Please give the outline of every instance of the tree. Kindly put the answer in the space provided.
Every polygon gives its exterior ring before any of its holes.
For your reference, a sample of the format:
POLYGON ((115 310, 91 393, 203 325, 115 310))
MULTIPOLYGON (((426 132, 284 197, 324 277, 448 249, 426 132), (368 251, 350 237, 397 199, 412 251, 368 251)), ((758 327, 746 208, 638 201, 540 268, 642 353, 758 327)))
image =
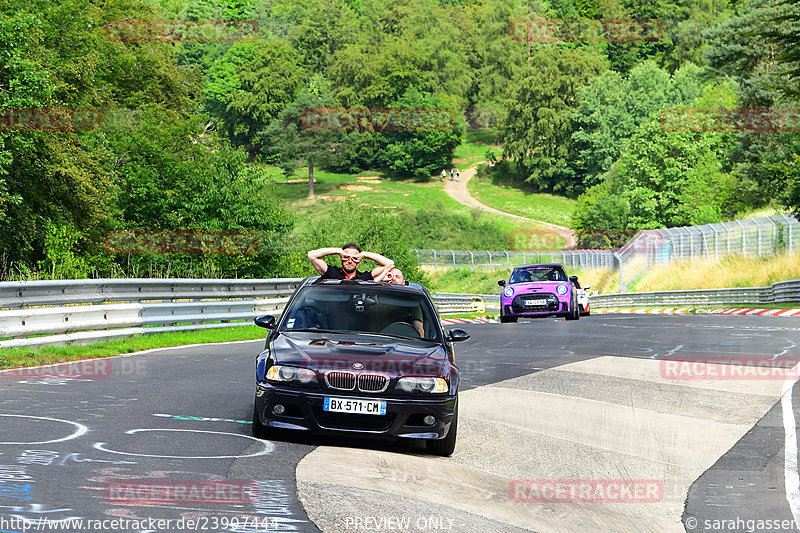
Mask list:
POLYGON ((286 41, 276 40, 272 41, 245 41, 234 44, 210 70, 204 91, 204 98, 210 112, 220 122, 220 128, 233 143, 246 147, 253 154, 258 150, 252 146, 255 136, 279 116, 280 112, 294 100, 301 86, 302 72, 298 66, 295 52, 286 41))
POLYGON ((788 76, 779 80, 778 88, 784 95, 796 98, 800 97, 800 50, 797 45, 800 40, 800 0, 781 0, 777 5, 774 14, 761 30, 760 34, 778 47, 775 57, 776 62, 786 68, 780 69, 787 71, 788 76))
POLYGON ((619 160, 618 173, 623 192, 623 198, 629 203, 628 228, 648 229, 700 224, 721 221, 721 212, 716 198, 717 186, 722 170, 720 162, 727 148, 728 134, 721 133, 664 131, 656 119, 645 124, 633 135, 619 160))
POLYGON ((312 91, 303 90, 295 100, 282 111, 279 116, 257 135, 256 142, 262 154, 282 168, 286 176, 291 176, 299 165, 304 161, 308 167, 309 191, 307 196, 314 197, 314 167, 330 163, 337 155, 337 145, 342 141, 342 132, 323 126, 321 130, 305 122, 312 113, 324 113, 332 105, 331 97, 312 91))
MULTIPOLYGON (((707 32, 711 45, 706 54, 710 65, 731 78, 737 85, 737 106, 745 110, 755 109, 798 108, 797 95, 793 95, 791 88, 794 78, 790 74, 797 65, 785 59, 791 59, 792 42, 790 37, 800 31, 795 5, 791 2, 774 2, 767 0, 750 0, 743 5, 738 15, 726 20, 707 32), (791 43, 786 50, 786 43, 791 43)), ((793 195, 787 193, 789 176, 786 172, 799 138, 797 132, 785 131, 779 123, 764 131, 742 131, 737 137, 737 145, 729 156, 741 187, 749 194, 748 203, 753 206, 762 206, 774 201, 785 201, 793 195)))
POLYGON ((617 160, 624 147, 625 143, 641 124, 648 121, 665 108, 685 105, 691 102, 698 96, 701 86, 699 68, 691 64, 684 65, 673 77, 650 60, 636 66, 625 77, 613 71, 606 71, 577 92, 580 103, 573 116, 578 128, 572 135, 577 155, 573 164, 577 174, 582 176, 587 187, 597 184, 613 162, 617 160))
POLYGON ((598 56, 578 48, 561 48, 553 46, 539 49, 532 57, 530 67, 523 69, 521 75, 511 83, 512 89, 506 104, 507 117, 500 129, 500 140, 504 146, 504 157, 512 157, 526 176, 525 180, 540 190, 571 193, 580 190, 581 184, 564 173, 572 147, 572 134, 576 128, 571 115, 577 105, 577 90, 603 70, 603 64, 598 56))
POLYGON ((306 70, 312 72, 323 73, 334 54, 345 46, 356 41, 358 33, 358 19, 352 8, 343 0, 312 0, 299 3, 303 10, 302 21, 288 29, 288 37, 294 47, 297 51, 306 70))
POLYGON ((464 119, 437 94, 425 94, 411 87, 390 108, 399 108, 410 112, 401 111, 398 115, 408 114, 410 118, 407 126, 395 131, 387 131, 380 134, 384 147, 378 159, 382 167, 388 169, 392 175, 403 178, 414 178, 423 182, 450 164, 454 150, 460 145, 465 128, 464 119))

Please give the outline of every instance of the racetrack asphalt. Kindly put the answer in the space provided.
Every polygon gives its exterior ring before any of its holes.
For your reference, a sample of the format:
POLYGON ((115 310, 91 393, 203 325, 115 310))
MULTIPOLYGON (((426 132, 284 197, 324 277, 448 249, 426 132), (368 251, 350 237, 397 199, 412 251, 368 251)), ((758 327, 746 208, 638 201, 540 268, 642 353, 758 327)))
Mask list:
POLYGON ((713 528, 727 520, 792 520, 792 474, 785 421, 798 418, 797 400, 780 402, 787 375, 721 377, 720 365, 703 362, 708 355, 742 361, 797 361, 800 326, 795 319, 737 316, 663 316, 606 315, 567 322, 557 319, 463 326, 473 338, 456 346, 458 364, 463 371, 458 444, 453 458, 428 457, 417 443, 387 443, 350 439, 303 439, 290 434, 273 441, 259 441, 249 436, 254 387, 253 364, 263 340, 169 349, 100 361, 60 379, 33 373, 0 376, 0 531, 24 531, 8 520, 127 519, 170 518, 169 528, 116 528, 121 531, 187 531, 187 520, 206 521, 193 530, 230 531, 737 531, 713 528), (616 480, 658 481, 663 491, 646 501, 564 501, 564 490, 554 501, 532 502, 534 482, 578 486, 579 481, 613 485, 616 480), (255 484, 253 498, 190 499, 177 497, 175 487, 191 490, 213 482, 255 484), (114 488, 165 485, 173 490, 172 499, 134 492, 114 493, 114 488), (694 376, 665 374, 664 358, 692 360, 694 376))

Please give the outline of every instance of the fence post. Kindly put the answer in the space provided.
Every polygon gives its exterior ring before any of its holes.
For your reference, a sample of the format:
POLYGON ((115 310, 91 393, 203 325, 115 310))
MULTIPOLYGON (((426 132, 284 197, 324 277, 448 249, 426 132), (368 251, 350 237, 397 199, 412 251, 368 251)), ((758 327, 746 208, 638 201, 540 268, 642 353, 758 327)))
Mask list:
POLYGON ((472 272, 475 272, 475 268, 474 255, 471 250, 469 252, 471 259, 472 272))
POLYGON ((510 260, 510 256, 508 251, 505 251, 505 252, 507 259, 507 265, 509 270, 511 269, 510 260))
POLYGON ((490 265, 490 269, 493 273, 494 269, 492 258, 491 251, 487 251, 487 253, 489 256, 490 265))
POLYGON ((436 268, 437 264, 436 250, 432 250, 433 254, 434 261, 434 265, 436 268))
POLYGON ((746 246, 746 229, 744 225, 738 220, 734 220, 742 229, 742 252, 743 256, 747 257, 746 246))
POLYGON ((453 264, 454 268, 456 268, 456 265, 455 254, 453 250, 450 250, 451 254, 452 254, 453 264))
POLYGON ((768 217, 769 222, 773 225, 773 235, 772 244, 773 254, 777 254, 778 250, 778 241, 777 230, 778 226, 776 222, 771 218, 773 217, 768 217))

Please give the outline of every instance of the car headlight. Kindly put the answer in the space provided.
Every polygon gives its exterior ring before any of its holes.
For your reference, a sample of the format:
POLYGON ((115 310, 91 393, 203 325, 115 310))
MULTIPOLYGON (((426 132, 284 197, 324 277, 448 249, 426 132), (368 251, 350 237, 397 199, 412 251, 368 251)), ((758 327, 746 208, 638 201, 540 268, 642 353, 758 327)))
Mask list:
POLYGON ((316 374, 311 370, 295 367, 279 365, 274 365, 267 370, 266 377, 269 381, 288 382, 296 381, 305 384, 309 383, 316 378, 316 374))
POLYGON ((427 377, 405 377, 398 380, 397 387, 401 390, 408 393, 412 393, 416 392, 437 394, 440 393, 446 393, 450 390, 447 381, 441 378, 427 377))
POLYGON ((514 291, 512 287, 507 287, 503 292, 504 296, 505 296, 508 298, 512 297, 514 293, 514 291))
POLYGON ((556 289, 558 293, 558 294, 563 295, 567 293, 568 289, 567 285, 563 284, 559 284, 556 289))

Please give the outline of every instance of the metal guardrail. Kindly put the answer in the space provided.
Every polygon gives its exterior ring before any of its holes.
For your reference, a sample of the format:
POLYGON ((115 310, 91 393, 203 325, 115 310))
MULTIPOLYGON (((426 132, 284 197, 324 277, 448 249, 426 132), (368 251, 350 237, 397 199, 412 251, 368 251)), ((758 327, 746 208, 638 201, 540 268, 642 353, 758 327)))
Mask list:
MULTIPOLYGON (((255 316, 266 314, 279 315, 293 292, 304 278, 251 280, 185 279, 116 279, 9 282, 0 283, 0 340, 0 348, 53 344, 84 343, 139 334, 251 325, 255 316)), ((468 312, 471 308, 471 295, 455 294, 434 294, 432 300, 441 314, 468 312)))
POLYGON ((599 295, 590 296, 591 306, 595 308, 615 308, 637 306, 664 305, 680 306, 685 305, 713 306, 722 305, 762 305, 792 303, 800 302, 800 280, 791 280, 776 283, 768 287, 717 289, 673 291, 664 291, 599 295))
MULTIPOLYGON (((157 280, 151 279, 0 282, 0 340, 0 348, 50 344, 86 343, 105 339, 152 333, 251 325, 254 317, 263 314, 280 315, 290 295, 301 282, 302 278, 256 280, 157 280)), ((718 305, 739 304, 756 305, 800 302, 800 279, 775 283, 770 287, 611 294, 590 296, 594 308, 606 308, 649 305, 718 305)), ((439 293, 432 295, 434 304, 441 315, 468 312, 472 309, 472 298, 479 295, 488 303, 499 303, 499 295, 439 293)))
POLYGON ((8 282, 0 283, 0 313, 0 340, 0 348, 52 344, 84 343, 139 334, 251 325, 254 317, 261 314, 279 314, 303 278, 238 280, 203 279, 115 279, 8 282))

